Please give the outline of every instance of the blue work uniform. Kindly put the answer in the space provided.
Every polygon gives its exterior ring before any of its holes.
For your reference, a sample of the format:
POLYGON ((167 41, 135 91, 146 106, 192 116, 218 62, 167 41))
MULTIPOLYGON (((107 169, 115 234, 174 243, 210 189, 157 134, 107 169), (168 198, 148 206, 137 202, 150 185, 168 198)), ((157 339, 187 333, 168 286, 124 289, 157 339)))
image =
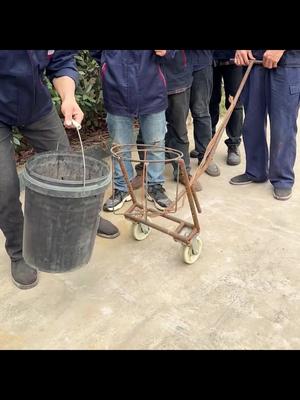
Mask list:
MULTIPOLYGON (((268 69, 262 66, 254 66, 250 74, 242 94, 242 100, 245 111, 245 118, 243 128, 243 136, 246 155, 246 174, 254 181, 264 181, 269 179, 274 188, 283 189, 293 188, 294 180, 294 166, 296 155, 296 143, 297 121, 300 99, 300 50, 286 50, 278 64, 278 68, 268 69), (268 149, 266 135, 267 113, 270 120, 270 153, 268 149)), ((253 54, 256 59, 262 59, 265 50, 254 50, 253 54)))

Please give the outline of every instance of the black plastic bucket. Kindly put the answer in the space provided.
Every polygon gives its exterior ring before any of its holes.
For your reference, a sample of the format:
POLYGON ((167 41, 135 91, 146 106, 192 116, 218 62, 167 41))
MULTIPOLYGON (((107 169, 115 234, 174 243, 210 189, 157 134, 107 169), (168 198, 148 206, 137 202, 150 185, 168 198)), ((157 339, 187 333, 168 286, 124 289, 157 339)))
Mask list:
POLYGON ((83 159, 81 154, 69 152, 47 152, 33 156, 26 164, 23 177, 25 185, 25 201, 23 247, 23 255, 26 262, 42 271, 56 273, 69 271, 84 265, 88 263, 92 254, 99 220, 99 212, 103 202, 104 193, 111 180, 110 168, 106 162, 89 157, 85 157, 85 183, 83 179, 83 159))

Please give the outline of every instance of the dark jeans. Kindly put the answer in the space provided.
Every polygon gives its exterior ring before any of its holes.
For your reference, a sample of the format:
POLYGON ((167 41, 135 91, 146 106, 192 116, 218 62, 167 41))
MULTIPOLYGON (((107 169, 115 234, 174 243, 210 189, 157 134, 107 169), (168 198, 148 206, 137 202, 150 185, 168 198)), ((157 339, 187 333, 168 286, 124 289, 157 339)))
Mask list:
POLYGON ((191 89, 190 102, 190 108, 193 119, 194 131, 195 149, 199 154, 198 158, 201 160, 212 137, 212 128, 209 107, 212 92, 213 80, 213 66, 209 66, 193 73, 193 81, 191 89))
MULTIPOLYGON (((190 89, 183 91, 185 92, 169 95, 168 96, 168 107, 166 113, 167 127, 167 131, 165 139, 165 143, 166 147, 169 147, 182 152, 186 168, 189 174, 191 169, 190 165, 189 146, 188 132, 186 123, 189 110, 190 94, 190 89)), ((178 170, 178 163, 174 161, 173 165, 174 171, 174 177, 176 177, 178 170)))
MULTIPOLYGON (((12 141, 12 127, 11 127, 0 122, 0 228, 3 232, 6 239, 6 250, 12 261, 16 261, 22 258, 23 224, 23 215, 19 198, 20 192, 19 180, 16 167, 14 148, 12 141)), ((65 150, 70 148, 68 139, 61 121, 54 107, 50 113, 38 121, 27 126, 18 127, 20 131, 37 152, 56 150, 58 142, 60 150, 65 150)))
MULTIPOLYGON (((222 94, 222 78, 224 83, 225 97, 225 106, 227 110, 230 107, 229 96, 234 97, 242 79, 244 71, 244 69, 235 65, 218 65, 213 68, 213 89, 209 107, 212 125, 212 133, 214 136, 220 113, 219 111, 222 94)), ((243 119, 243 107, 241 102, 239 99, 226 128, 226 132, 228 137, 225 141, 227 146, 238 146, 241 142, 243 119)))

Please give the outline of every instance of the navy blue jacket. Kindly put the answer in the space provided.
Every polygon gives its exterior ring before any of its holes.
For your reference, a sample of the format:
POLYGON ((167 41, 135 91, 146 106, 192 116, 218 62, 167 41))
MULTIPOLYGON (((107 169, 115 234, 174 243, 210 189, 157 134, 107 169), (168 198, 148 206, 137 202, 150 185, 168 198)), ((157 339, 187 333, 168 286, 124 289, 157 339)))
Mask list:
MULTIPOLYGON (((283 55, 278 64, 278 66, 293 67, 300 67, 300 50, 286 50, 283 55)), ((256 59, 261 60, 266 50, 252 50, 253 55, 256 59)))
POLYGON ((213 52, 213 56, 214 60, 224 60, 224 61, 232 59, 236 56, 235 55, 236 50, 226 50, 223 49, 219 50, 214 50, 213 52))
POLYGON ((204 68, 213 64, 213 50, 186 50, 187 54, 188 62, 192 68, 193 72, 200 70, 204 68))
POLYGON ((101 70, 104 104, 106 111, 112 114, 131 117, 142 115, 157 113, 166 110, 167 106, 167 99, 166 80, 161 67, 161 61, 173 56, 175 52, 169 51, 165 57, 156 56, 154 50, 91 50, 89 54, 102 66, 101 70))
POLYGON ((168 95, 179 93, 191 87, 193 78, 191 69, 188 63, 186 52, 185 50, 177 50, 174 57, 168 59, 162 60, 162 69, 167 81, 167 89, 168 95))
POLYGON ((67 50, 0 50, 0 121, 11 126, 18 126, 27 125, 37 121, 51 111, 52 105, 51 95, 43 79, 44 73, 48 76, 51 81, 54 77, 68 76, 72 78, 76 81, 78 77, 77 73, 76 64, 74 59, 75 51, 67 50))

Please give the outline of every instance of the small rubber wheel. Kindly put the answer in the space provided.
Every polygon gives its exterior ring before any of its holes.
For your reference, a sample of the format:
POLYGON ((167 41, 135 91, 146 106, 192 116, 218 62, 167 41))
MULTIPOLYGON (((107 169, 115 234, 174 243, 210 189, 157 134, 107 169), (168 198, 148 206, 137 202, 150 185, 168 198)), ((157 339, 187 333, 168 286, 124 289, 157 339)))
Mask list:
POLYGON ((188 264, 192 264, 196 261, 197 261, 201 254, 203 243, 200 237, 198 236, 193 239, 193 245, 183 247, 183 258, 184 262, 188 264))
POLYGON ((149 235, 151 231, 151 227, 142 223, 133 223, 132 226, 132 234, 135 240, 141 241, 147 238, 149 235))

